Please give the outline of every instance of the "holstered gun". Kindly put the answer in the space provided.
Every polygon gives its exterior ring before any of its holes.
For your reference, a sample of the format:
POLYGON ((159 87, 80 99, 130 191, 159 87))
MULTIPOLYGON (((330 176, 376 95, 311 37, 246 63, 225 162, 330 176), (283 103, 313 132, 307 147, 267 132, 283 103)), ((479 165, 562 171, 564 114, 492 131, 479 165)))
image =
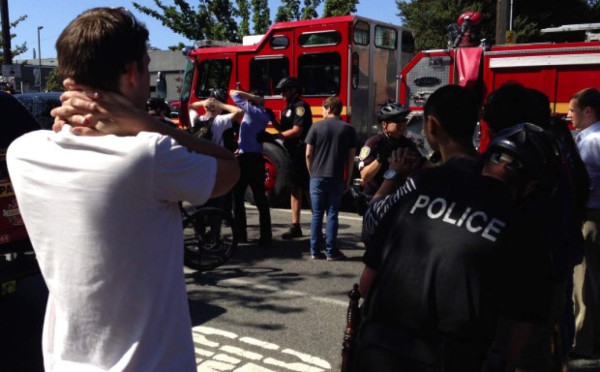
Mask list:
POLYGON ((348 293, 349 301, 347 312, 347 324, 344 332, 341 372, 349 372, 351 369, 352 358, 355 346, 357 332, 361 319, 359 304, 360 294, 358 288, 358 284, 354 284, 353 289, 348 293))

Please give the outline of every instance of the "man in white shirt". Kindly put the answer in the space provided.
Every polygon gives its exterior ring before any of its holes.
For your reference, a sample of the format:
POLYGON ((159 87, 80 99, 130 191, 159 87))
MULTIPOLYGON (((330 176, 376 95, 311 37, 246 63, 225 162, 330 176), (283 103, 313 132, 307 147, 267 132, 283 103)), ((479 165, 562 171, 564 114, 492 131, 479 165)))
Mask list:
POLYGON ((588 88, 576 93, 571 97, 568 116, 576 129, 581 131, 576 138, 577 146, 588 173, 590 181, 590 192, 587 204, 586 217, 583 227, 583 232, 585 243, 584 259, 582 264, 576 266, 574 272, 574 284, 575 320, 576 335, 574 353, 583 357, 600 356, 600 238, 598 234, 600 229, 600 90, 593 88, 588 88))
POLYGON ((63 106, 53 110, 56 131, 36 131, 20 137, 11 144, 7 156, 9 169, 20 209, 49 292, 43 335, 43 351, 45 371, 196 371, 187 296, 183 276, 183 233, 178 201, 202 204, 210 197, 224 195, 240 177, 237 162, 229 151, 164 124, 144 112, 149 86, 147 43, 148 31, 125 8, 95 8, 81 14, 64 29, 56 44, 61 75, 66 76, 65 86, 70 90, 63 95, 63 106))

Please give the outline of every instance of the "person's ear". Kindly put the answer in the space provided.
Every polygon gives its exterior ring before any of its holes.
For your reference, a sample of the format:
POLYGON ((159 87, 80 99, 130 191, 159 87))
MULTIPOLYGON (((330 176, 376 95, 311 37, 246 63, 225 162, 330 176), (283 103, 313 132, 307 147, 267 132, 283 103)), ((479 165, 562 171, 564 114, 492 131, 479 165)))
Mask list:
POLYGON ((429 133, 430 137, 437 138, 435 137, 439 136, 440 132, 442 129, 441 125, 436 117, 430 114, 427 118, 427 122, 426 129, 429 133))
POLYGON ((127 64, 125 68, 125 72, 121 76, 120 78, 121 92, 127 91, 137 84, 140 76, 138 68, 138 63, 134 61, 127 64))

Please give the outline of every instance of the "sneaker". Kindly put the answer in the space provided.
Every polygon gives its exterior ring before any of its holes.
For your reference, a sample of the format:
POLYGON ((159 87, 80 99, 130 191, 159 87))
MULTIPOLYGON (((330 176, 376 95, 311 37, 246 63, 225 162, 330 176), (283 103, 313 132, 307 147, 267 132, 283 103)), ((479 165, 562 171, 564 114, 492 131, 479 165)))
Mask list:
POLYGON ((341 251, 337 250, 330 255, 326 257, 327 261, 336 261, 343 260, 347 258, 341 251))
POLYGON ((319 252, 315 254, 311 254, 311 259, 316 260, 321 260, 326 259, 326 256, 321 252, 319 252))
POLYGON ((295 238, 302 237, 302 231, 299 225, 292 225, 286 233, 282 234, 282 239, 288 240, 291 239, 295 238))

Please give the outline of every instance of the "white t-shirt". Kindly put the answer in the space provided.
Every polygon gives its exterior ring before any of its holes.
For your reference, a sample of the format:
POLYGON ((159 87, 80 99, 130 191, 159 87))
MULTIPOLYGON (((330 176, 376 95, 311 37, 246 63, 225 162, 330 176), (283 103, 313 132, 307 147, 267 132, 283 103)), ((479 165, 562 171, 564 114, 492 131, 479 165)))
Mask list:
MULTIPOLYGON (((232 117, 233 119, 233 114, 221 114, 215 116, 211 127, 212 135, 212 142, 221 146, 224 146, 223 139, 223 135, 224 131, 232 127, 233 122, 232 117)), ((209 118, 204 116, 199 119, 203 122, 209 118)))
POLYGON ((71 134, 67 125, 61 132, 41 131, 32 132, 17 139, 10 145, 7 156, 9 170, 21 212, 49 291, 43 334, 44 363, 46 371, 196 371, 186 290, 183 275, 183 248, 182 223, 177 201, 183 200, 202 205, 211 195, 216 175, 216 159, 189 152, 170 137, 144 132, 128 137, 107 136, 95 137, 79 137, 71 134))

